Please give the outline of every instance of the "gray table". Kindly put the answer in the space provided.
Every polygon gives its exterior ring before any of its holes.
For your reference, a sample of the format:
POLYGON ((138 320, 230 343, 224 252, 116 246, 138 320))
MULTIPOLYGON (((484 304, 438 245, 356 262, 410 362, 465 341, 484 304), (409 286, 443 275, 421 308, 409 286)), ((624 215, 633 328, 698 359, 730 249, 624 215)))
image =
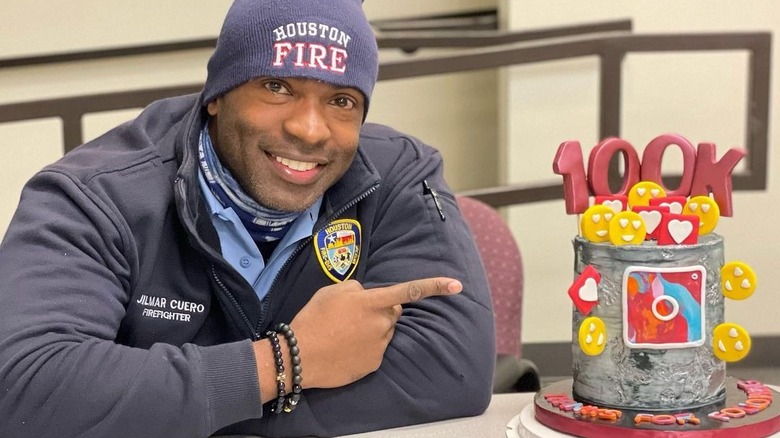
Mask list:
MULTIPOLYGON (((434 438, 438 437, 457 438, 489 437, 502 438, 524 436, 524 427, 515 425, 519 416, 525 407, 533 402, 534 393, 514 393, 510 394, 497 394, 492 397, 491 402, 485 413, 480 416, 454 419, 424 424, 343 436, 340 438, 434 438), (520 436, 515 429, 520 429, 520 436), (512 423, 512 428, 507 427, 512 423)), ((569 437, 557 432, 550 432, 543 435, 553 437, 569 437)), ((780 392, 780 387, 768 385, 773 389, 780 392)), ((526 413, 532 417, 532 405, 526 413)), ((780 438, 779 432, 770 438, 780 438)), ((542 432, 536 435, 542 436, 542 432)))
POLYGON ((525 406, 533 402, 534 393, 514 393, 510 394, 497 394, 492 397, 490 405, 484 414, 474 417, 461 418, 418 425, 344 436, 351 438, 382 438, 386 437, 399 438, 462 437, 466 438, 481 437, 497 437, 502 438, 506 436, 507 424, 518 415, 525 406))
MULTIPOLYGON (((533 417, 533 406, 527 406, 533 403, 534 393, 516 393, 514 394, 498 394, 494 395, 488 408, 484 414, 476 417, 456 419, 418 425, 345 436, 351 438, 415 438, 446 437, 460 438, 485 437, 508 438, 531 436, 540 436, 556 438, 570 436, 559 432, 551 431, 538 423, 530 431, 517 424, 521 412, 529 418, 533 417)), ((767 385, 776 391, 780 392, 780 386, 767 385)), ((776 433, 769 438, 780 438, 780 433, 776 433)))

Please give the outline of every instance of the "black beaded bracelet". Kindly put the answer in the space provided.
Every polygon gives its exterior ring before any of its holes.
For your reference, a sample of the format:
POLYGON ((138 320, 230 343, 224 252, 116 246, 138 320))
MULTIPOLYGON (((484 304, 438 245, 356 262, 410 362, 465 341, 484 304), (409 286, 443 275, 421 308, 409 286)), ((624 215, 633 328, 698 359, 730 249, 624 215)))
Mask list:
POLYGON ((291 365, 292 375, 292 391, 286 396, 283 408, 284 412, 291 412, 297 407, 302 395, 302 369, 300 363, 299 348, 293 331, 288 324, 280 323, 275 328, 276 333, 284 335, 289 348, 292 366, 291 365))
POLYGON ((282 411, 285 405, 286 401, 285 383, 286 377, 283 358, 280 343, 276 332, 272 331, 268 331, 266 334, 270 341, 272 346, 276 367, 277 374, 276 378, 277 382, 278 394, 277 399, 272 406, 272 411, 278 414, 282 411))

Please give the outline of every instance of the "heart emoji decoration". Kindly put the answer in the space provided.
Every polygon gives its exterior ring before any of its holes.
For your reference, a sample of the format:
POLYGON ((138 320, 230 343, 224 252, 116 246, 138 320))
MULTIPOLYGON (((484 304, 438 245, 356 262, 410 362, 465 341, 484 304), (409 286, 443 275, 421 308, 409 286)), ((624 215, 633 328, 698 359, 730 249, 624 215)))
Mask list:
POLYGON ((568 293, 573 303, 583 315, 587 315, 591 312, 592 308, 598 304, 598 285, 601 280, 601 276, 597 270, 592 266, 588 265, 569 288, 568 293))
POLYGON ((719 208, 717 204, 714 200, 707 196, 698 196, 692 198, 684 205, 683 214, 688 215, 697 215, 700 219, 700 225, 698 231, 699 235, 703 235, 712 232, 716 226, 720 217, 719 208))
POLYGON ((757 285, 757 277, 755 272, 751 266, 744 262, 738 261, 732 261, 725 264, 721 269, 721 286, 723 295, 729 299, 738 300, 742 300, 751 296, 756 289, 757 285))
POLYGON ((639 214, 644 221, 646 226, 646 240, 657 240, 659 230, 663 214, 669 213, 669 207, 665 206, 639 206, 631 208, 633 211, 639 214))
POLYGON ((628 209, 628 200, 627 196, 621 196, 618 195, 614 196, 596 196, 594 200, 594 205, 604 205, 613 209, 615 213, 619 213, 628 209))
POLYGON ((640 215, 633 211, 624 211, 615 215, 609 226, 609 239, 612 244, 617 245, 641 244, 646 239, 646 226, 640 215))
POLYGON ((630 207, 643 206, 649 206, 651 201, 651 200, 666 197, 666 193, 662 186, 657 183, 650 181, 640 181, 631 187, 631 188, 628 192, 628 203, 630 207))
POLYGON ((583 237, 592 242, 605 242, 609 240, 609 224, 615 214, 613 208, 603 205, 593 205, 585 211, 581 218, 580 225, 581 232, 583 237))
POLYGON ((668 197, 657 198, 649 200, 649 206, 662 206, 668 208, 668 211, 673 214, 682 214, 684 206, 687 202, 687 197, 683 196, 666 196, 668 197))
POLYGON ((658 233, 658 245, 688 245, 698 243, 699 217, 695 215, 685 215, 663 214, 660 229, 658 233))

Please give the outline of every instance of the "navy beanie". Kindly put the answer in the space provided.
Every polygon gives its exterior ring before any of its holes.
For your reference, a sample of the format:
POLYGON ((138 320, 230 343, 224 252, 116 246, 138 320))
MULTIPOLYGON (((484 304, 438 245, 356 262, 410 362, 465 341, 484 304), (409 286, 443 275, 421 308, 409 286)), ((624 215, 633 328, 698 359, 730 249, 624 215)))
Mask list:
POLYGON ((362 9, 362 0, 236 0, 228 11, 214 52, 208 63, 208 76, 200 98, 203 106, 241 84, 260 76, 284 78, 312 78, 336 85, 358 89, 364 94, 367 108, 376 81, 378 70, 378 49, 373 31, 362 9))

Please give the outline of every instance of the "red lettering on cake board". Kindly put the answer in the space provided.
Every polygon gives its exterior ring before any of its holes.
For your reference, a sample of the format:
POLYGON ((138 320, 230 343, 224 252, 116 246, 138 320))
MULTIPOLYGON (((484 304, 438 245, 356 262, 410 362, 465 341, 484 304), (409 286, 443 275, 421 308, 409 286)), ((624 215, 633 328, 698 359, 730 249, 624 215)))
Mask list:
MULTIPOLYGON (((773 393, 769 388, 757 381, 739 381, 737 386, 748 395, 747 401, 736 406, 724 408, 708 414, 708 418, 728 423, 731 419, 737 419, 760 412, 771 404, 773 393)), ((591 405, 585 405, 575 401, 568 394, 548 394, 543 397, 555 407, 568 412, 573 411, 576 416, 580 417, 610 421, 614 421, 622 416, 622 410, 602 408, 591 405)), ((699 425, 701 420, 692 413, 656 414, 641 413, 634 416, 634 424, 648 423, 659 425, 682 425, 686 424, 699 425)))

